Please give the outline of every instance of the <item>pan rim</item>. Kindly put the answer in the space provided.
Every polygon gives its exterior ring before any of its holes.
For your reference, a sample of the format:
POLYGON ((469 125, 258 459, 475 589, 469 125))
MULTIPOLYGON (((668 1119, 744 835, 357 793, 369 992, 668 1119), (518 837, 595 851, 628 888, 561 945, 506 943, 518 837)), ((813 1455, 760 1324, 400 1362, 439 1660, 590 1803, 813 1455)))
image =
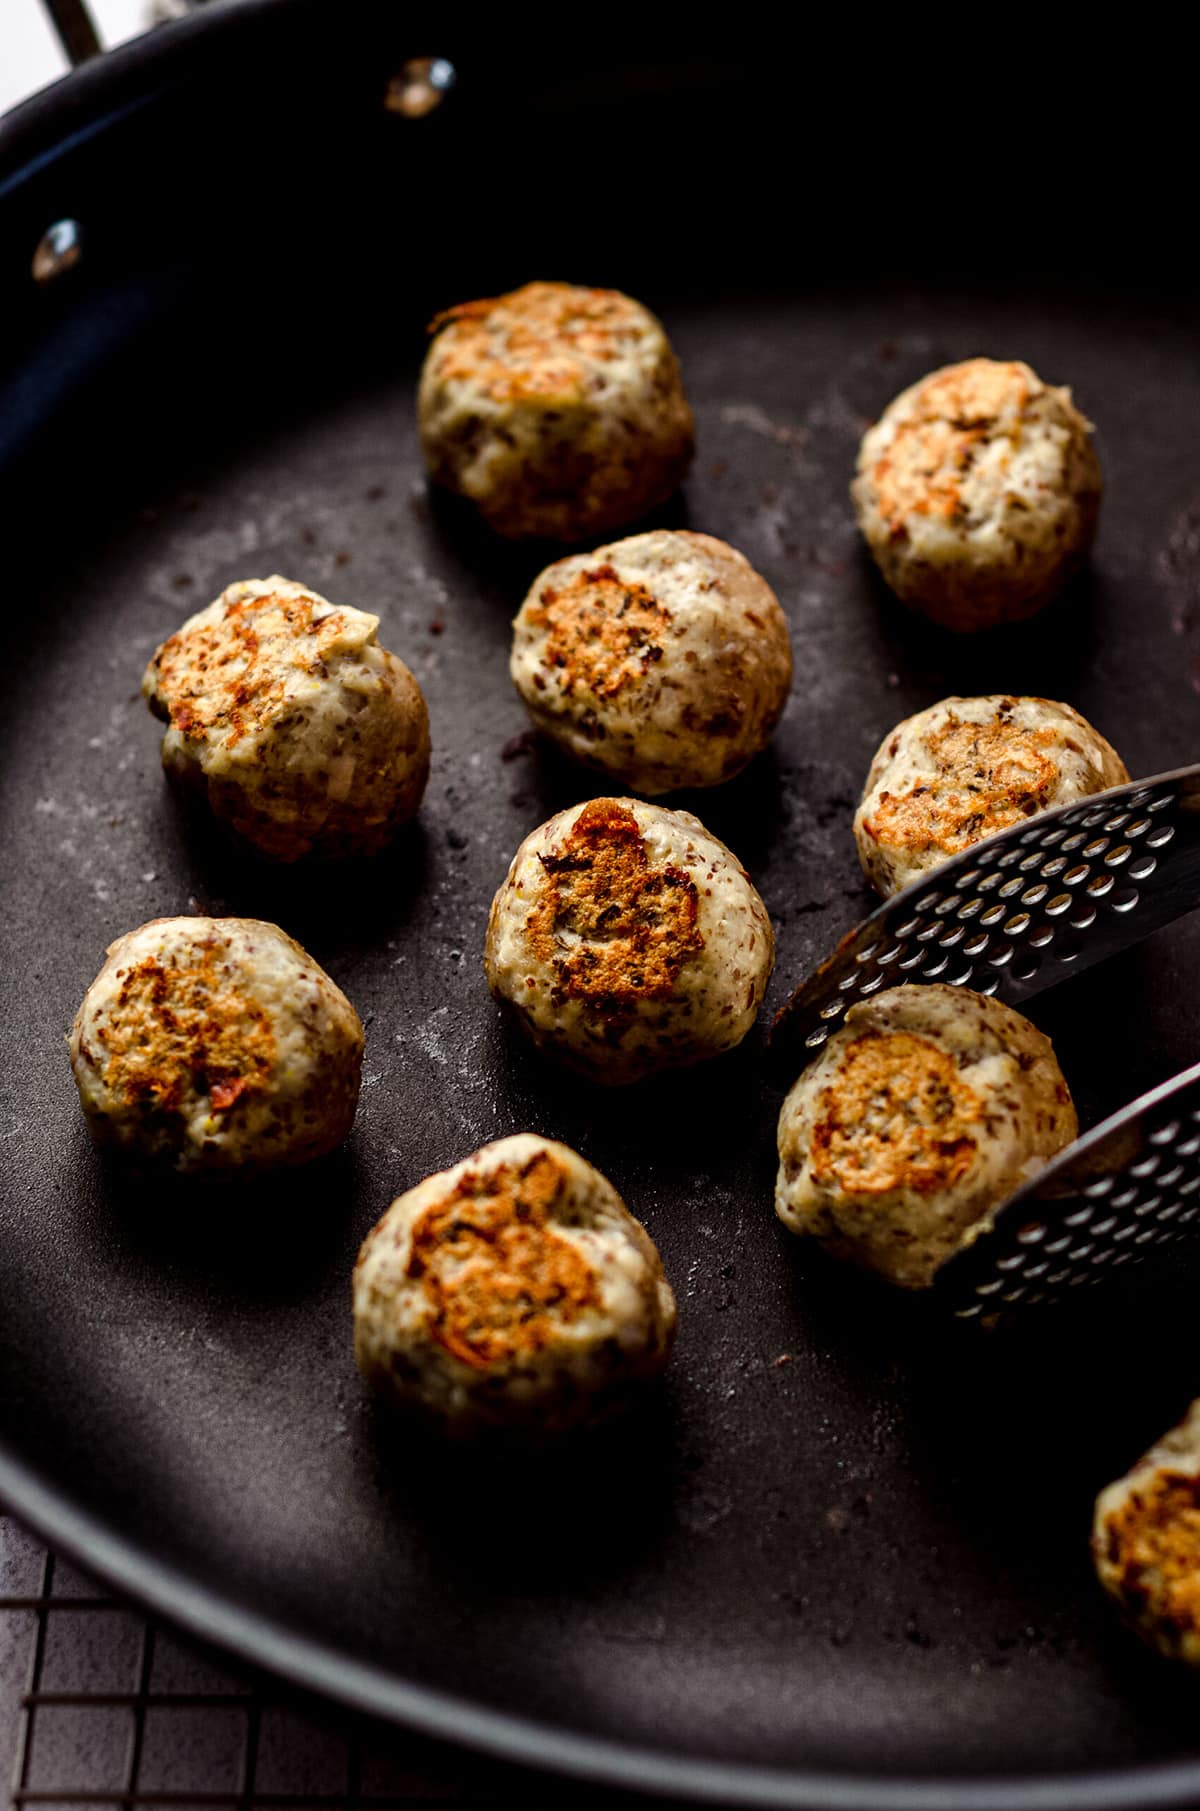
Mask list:
MULTIPOLYGON (((114 1588, 186 1632, 299 1687, 361 1713, 494 1759, 615 1788, 711 1803, 817 1811, 1070 1811, 1117 1811, 1140 1806, 1185 1806, 1200 1792, 1200 1760, 1148 1763, 1111 1770, 977 1776, 851 1774, 820 1768, 777 1768, 689 1756, 585 1734, 426 1686, 314 1636, 306 1635, 163 1559, 65 1491, 21 1457, 0 1428, 0 1500, 27 1528, 114 1588)), ((189 71, 191 48, 269 18, 279 21, 315 11, 312 0, 216 0, 202 12, 158 28, 50 84, 0 120, 0 195, 115 118, 150 100, 152 86, 189 71)))
POLYGON ((81 1506, 11 1453, 0 1434, 0 1499, 33 1533, 116 1589, 186 1632, 290 1683, 358 1712, 494 1759, 600 1785, 721 1805, 820 1811, 1124 1811, 1136 1808, 1194 1804, 1200 1768, 1186 1761, 1059 1775, 925 1776, 856 1775, 811 1768, 777 1768, 685 1756, 567 1730, 429 1687, 348 1654, 327 1642, 305 1635, 189 1576, 184 1569, 163 1561, 81 1506))

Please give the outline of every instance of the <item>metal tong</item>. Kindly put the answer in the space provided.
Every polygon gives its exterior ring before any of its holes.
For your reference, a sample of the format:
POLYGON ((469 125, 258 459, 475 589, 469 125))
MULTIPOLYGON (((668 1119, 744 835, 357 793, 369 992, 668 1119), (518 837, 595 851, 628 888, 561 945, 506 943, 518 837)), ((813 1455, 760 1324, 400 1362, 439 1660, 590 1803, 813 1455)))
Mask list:
MULTIPOLYGON (((855 928, 778 1013, 771 1042, 783 1056, 811 1061, 856 1001, 898 984, 936 982, 965 986, 1016 1005, 1068 975, 1094 965, 1200 906, 1200 764, 1118 787, 991 835, 886 902, 855 928)), ((1074 1142, 1004 1203, 940 1272, 934 1288, 959 1318, 997 1320, 1016 1308, 1050 1301, 1149 1255, 1155 1248, 1200 1232, 1200 1067, 1199 1063, 1135 1100, 1074 1142)))

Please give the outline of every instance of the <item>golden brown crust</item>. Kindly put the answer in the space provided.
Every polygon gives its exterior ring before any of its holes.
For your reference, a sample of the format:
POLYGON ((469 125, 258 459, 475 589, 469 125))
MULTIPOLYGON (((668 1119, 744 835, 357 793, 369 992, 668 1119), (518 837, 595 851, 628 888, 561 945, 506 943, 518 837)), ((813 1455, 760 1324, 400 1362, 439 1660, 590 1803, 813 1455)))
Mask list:
POLYGON ((466 303, 438 317, 418 388, 418 426, 427 468, 434 482, 471 500, 494 531, 509 537, 548 537, 566 542, 601 536, 633 521, 672 493, 690 460, 695 433, 678 366, 661 324, 641 304, 615 291, 582 288, 562 283, 531 283, 507 295, 466 303))
POLYGON ((251 919, 194 917, 155 919, 116 940, 77 1012, 67 1041, 80 1101, 96 1141, 188 1172, 264 1168, 305 1162, 332 1149, 351 1129, 360 1083, 364 1031, 355 1009, 316 962, 276 925, 251 919))
POLYGON ((546 634, 541 658, 558 672, 565 696, 582 687, 605 700, 613 697, 662 658, 664 637, 670 632, 672 618, 643 583, 621 581, 612 565, 607 564, 569 576, 560 586, 546 585, 524 609, 529 626, 546 634))
POLYGON ((945 1262, 989 1223, 997 1207, 1078 1133, 1075 1111, 1048 1038, 1009 1007, 962 987, 933 983, 893 987, 858 1002, 788 1093, 779 1119, 776 1212, 792 1231, 816 1238, 832 1254, 870 1268, 905 1288, 928 1288, 945 1262))
POLYGON ((652 865, 635 817, 620 801, 599 798, 585 807, 556 851, 539 857, 549 881, 529 913, 528 938, 537 959, 553 965, 558 996, 582 1000, 601 1014, 624 1015, 640 1001, 670 999, 687 960, 704 948, 697 924, 699 905, 696 886, 685 870, 672 864, 652 865), (565 950, 563 932, 571 939, 565 950))
POLYGON ((974 1132, 984 1111, 979 1096, 961 1081, 955 1060, 930 1040, 904 1032, 870 1032, 849 1042, 836 1078, 821 1096, 812 1136, 811 1169, 814 1180, 825 1186, 836 1186, 848 1195, 882 1195, 898 1188, 924 1192, 953 1187, 970 1169, 977 1150, 974 1132))
POLYGON ((430 768, 428 712, 417 681, 401 659, 376 643, 377 617, 339 607, 277 574, 269 579, 237 582, 160 646, 144 672, 142 691, 155 715, 168 720, 162 748, 164 768, 183 783, 202 788, 214 813, 267 854, 289 862, 311 853, 323 856, 369 854, 382 847, 419 807, 430 768))
POLYGON ((1200 1641, 1200 1476, 1161 1467, 1148 1471, 1105 1518, 1098 1543, 1099 1555, 1106 1565, 1106 1583, 1132 1620, 1139 1625, 1153 1626, 1160 1644, 1172 1648, 1200 1641))
POLYGON ((706 535, 660 528, 557 561, 539 574, 515 620, 510 673, 536 724, 573 756, 651 796, 683 787, 712 786, 729 779, 764 747, 786 705, 792 677, 792 655, 786 618, 769 584, 738 551, 706 535))
POLYGON ((310 596, 267 591, 230 603, 220 620, 180 631, 168 639, 156 653, 157 686, 149 702, 188 740, 206 740, 216 731, 226 748, 233 748, 247 735, 257 734, 277 717, 287 702, 287 673, 315 674, 328 650, 338 641, 346 624, 339 611, 316 616, 316 600, 310 596), (274 619, 270 633, 265 628, 269 611, 274 619))
POLYGON ((577 1245, 557 1234, 552 1223, 571 1182, 568 1173, 549 1151, 543 1151, 519 1168, 507 1165, 481 1173, 467 1172, 448 1195, 428 1210, 413 1229, 408 1276, 420 1282, 430 1305, 429 1336, 448 1352, 480 1372, 547 1349, 587 1310, 599 1307, 596 1277, 577 1245))
MULTIPOLYGON (((115 972, 120 983, 110 1015, 93 1032, 127 1102, 176 1111, 186 1091, 195 1088, 207 1093, 214 1113, 226 1112, 242 1095, 268 1086, 277 1048, 269 1013, 253 998, 233 985, 223 946, 216 939, 193 946, 189 957, 167 966, 152 957, 115 972)), ((81 1047, 85 1061, 93 1054, 81 1047)))
POLYGON ((890 536, 897 539, 907 534, 906 519, 911 515, 939 515, 951 521, 965 518, 962 482, 976 456, 994 430, 996 419, 1007 410, 1022 411, 1030 395, 1029 368, 1021 363, 977 359, 936 372, 916 393, 912 410, 899 427, 890 445, 869 468, 876 488, 877 506, 890 536))
POLYGON ((967 633, 1031 616, 1057 593, 1083 557, 1095 528, 1103 481, 1086 420, 1073 404, 1069 390, 1046 385, 1025 363, 977 358, 934 372, 896 397, 863 439, 852 491, 860 526, 887 583, 900 597, 946 628, 967 633))
POLYGON ((863 821, 863 831, 877 841, 916 850, 938 849, 949 855, 960 852, 985 836, 1047 808, 1059 777, 1059 767, 1044 751, 1054 748, 1057 738, 1050 728, 1027 729, 999 715, 993 722, 981 724, 950 716, 945 723, 925 736, 925 744, 939 770, 962 781, 958 789, 938 795, 923 785, 898 796, 884 790, 875 811, 863 821))
POLYGON ((1046 810, 1070 804, 1128 780, 1125 764, 1097 730, 1071 706, 1035 696, 988 695, 974 698, 949 697, 898 724, 883 741, 874 758, 854 821, 855 842, 867 877, 886 897, 987 836, 1046 810))
POLYGON ((625 343, 644 331, 644 310, 622 293, 607 289, 589 289, 561 283, 535 282, 498 297, 478 299, 443 310, 431 323, 430 333, 439 337, 439 376, 445 380, 469 380, 487 399, 500 404, 545 396, 577 397, 587 393, 592 362, 610 363, 622 355, 625 343), (497 333, 503 331, 503 356, 497 344, 497 333))

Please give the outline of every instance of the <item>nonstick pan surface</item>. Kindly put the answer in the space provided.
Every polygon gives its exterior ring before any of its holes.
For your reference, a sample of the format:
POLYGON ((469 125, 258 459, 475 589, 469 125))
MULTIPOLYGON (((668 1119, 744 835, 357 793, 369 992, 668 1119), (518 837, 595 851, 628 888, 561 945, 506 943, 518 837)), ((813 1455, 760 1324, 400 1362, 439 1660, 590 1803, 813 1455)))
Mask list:
MULTIPOLYGON (((1200 1792, 1195 1689, 1116 1629, 1087 1564, 1090 1502, 1200 1388, 1189 1271, 1006 1338, 980 1339, 829 1265, 788 1238, 771 1213, 774 1123, 784 1087, 759 1038, 708 1069, 616 1094, 555 1073, 499 1024, 480 973, 486 907, 521 836, 552 812, 601 788, 532 742, 506 672, 509 621, 544 552, 495 546, 423 487, 412 399, 430 309, 540 273, 624 285, 662 313, 682 360, 700 431, 697 465, 667 517, 733 541, 775 585, 793 628, 797 684, 772 750, 731 787, 686 803, 739 852, 763 893, 780 935, 772 1008, 867 907, 848 828, 869 755, 892 722, 949 692, 1011 689, 1069 699, 1117 743, 1135 774, 1194 760, 1199 739, 1200 387, 1189 293, 1122 244, 1082 234, 1074 264, 1036 236, 1023 266, 843 234, 853 175, 810 209, 799 262, 766 236, 781 196, 761 180, 802 128, 702 44, 691 62, 610 58, 582 83, 493 47, 406 38, 365 11, 272 5, 221 12, 68 84, 17 119, 0 149, 0 224, 10 366, 2 380, 6 654, 0 673, 4 1096, 0 1136, 0 1492, 41 1531, 182 1624, 343 1701, 483 1748, 605 1780, 742 1802, 841 1806, 1182 1803, 1200 1792), (396 1429, 363 1396, 351 1359, 347 1279, 359 1241, 396 1192, 489 1139, 526 1128, 564 1138, 605 1171, 653 1233, 681 1300, 680 1338, 664 1395, 631 1425, 545 1456, 449 1451, 396 1429), (154 915, 194 910, 267 916, 301 939, 353 998, 367 1025, 366 1088, 347 1149, 307 1174, 247 1193, 136 1184, 95 1157, 80 1119, 61 1038, 112 937, 154 915), (436 762, 421 820, 373 864, 277 871, 239 852, 168 793, 137 681, 154 644, 234 578, 278 571, 377 614, 429 697, 436 762), (1109 486, 1093 566, 1056 609, 1017 634, 957 643, 925 629, 886 597, 859 550, 845 491, 859 434, 892 394, 934 365, 980 351, 1022 358, 1073 389, 1094 422, 1109 486), (384 113, 383 82, 408 50, 452 54, 460 85, 425 121, 384 113), (84 227, 79 265, 43 289, 29 281, 31 247, 64 214, 84 227), (676 156, 669 208, 621 220, 640 158, 676 156), (732 166, 746 179, 741 215, 713 214, 732 166), (536 187, 537 208, 515 205, 511 169, 536 187), (749 274, 730 244, 771 245, 749 274)), ((1195 1059, 1200 922, 1190 921, 1034 1002, 1090 1122, 1195 1059)))

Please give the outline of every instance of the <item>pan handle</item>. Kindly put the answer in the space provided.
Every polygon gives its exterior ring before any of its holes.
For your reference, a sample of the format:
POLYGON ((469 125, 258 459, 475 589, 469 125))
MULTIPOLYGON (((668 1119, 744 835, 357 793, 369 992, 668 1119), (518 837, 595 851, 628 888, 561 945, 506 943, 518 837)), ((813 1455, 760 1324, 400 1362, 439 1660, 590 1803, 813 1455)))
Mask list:
POLYGON ((72 65, 76 66, 100 54, 103 48, 85 0, 42 0, 63 48, 72 65))

